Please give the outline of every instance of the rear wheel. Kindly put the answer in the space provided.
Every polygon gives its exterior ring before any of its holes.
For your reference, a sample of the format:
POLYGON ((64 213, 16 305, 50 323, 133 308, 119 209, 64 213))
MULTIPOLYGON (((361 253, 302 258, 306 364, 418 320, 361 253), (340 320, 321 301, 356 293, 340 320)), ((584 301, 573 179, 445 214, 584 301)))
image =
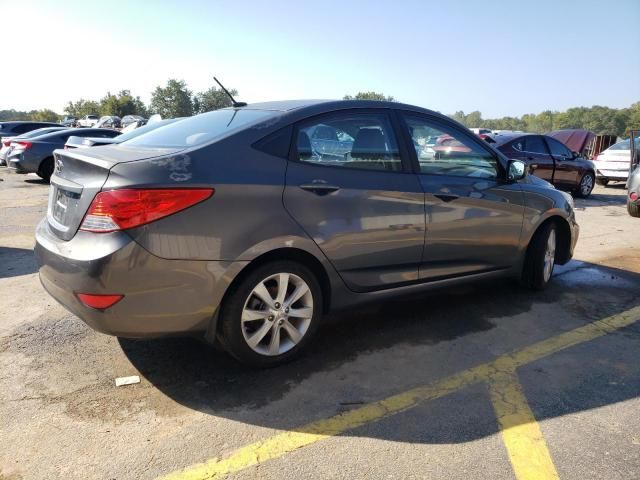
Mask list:
POLYGON ((47 181, 49 181, 53 173, 54 169, 54 161, 52 157, 49 157, 41 162, 40 166, 37 172, 36 172, 38 176, 47 181))
POLYGON ((580 197, 584 198, 588 197, 591 193, 594 187, 595 179, 595 175, 590 172, 586 172, 581 179, 577 189, 576 188, 575 194, 580 197))
POLYGON ((290 261, 276 261, 264 265, 249 273, 229 294, 223 303, 220 316, 221 324, 222 343, 230 354, 246 365, 261 367, 269 367, 278 365, 290 360, 299 354, 315 332, 318 326, 322 308, 322 293, 318 282, 313 273, 304 265, 290 261))
POLYGON ((537 290, 543 290, 547 286, 551 279, 555 263, 555 258, 557 239, 557 231, 554 223, 550 222, 543 225, 534 235, 530 243, 528 248, 522 275, 522 283, 525 287, 537 290))
POLYGON ((633 217, 640 217, 640 207, 637 203, 633 203, 628 197, 627 200, 627 209, 629 214, 633 217))
POLYGON ((596 178, 596 183, 599 185, 603 186, 607 186, 609 182, 609 179, 605 178, 596 178))

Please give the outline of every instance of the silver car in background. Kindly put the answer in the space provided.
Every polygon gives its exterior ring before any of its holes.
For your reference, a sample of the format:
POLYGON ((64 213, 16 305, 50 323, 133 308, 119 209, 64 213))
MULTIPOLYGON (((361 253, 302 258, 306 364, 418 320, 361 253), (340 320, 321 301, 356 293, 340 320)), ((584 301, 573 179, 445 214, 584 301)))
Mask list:
POLYGON ((410 105, 373 101, 291 101, 258 104, 209 112, 165 125, 114 146, 56 151, 47 215, 37 227, 35 251, 43 286, 57 301, 98 331, 120 336, 142 338, 174 334, 197 334, 221 343, 232 356, 247 364, 263 367, 283 363, 303 351, 327 312, 367 302, 466 282, 508 276, 533 289, 543 289, 551 280, 554 266, 570 260, 578 235, 571 196, 526 173, 525 164, 504 157, 463 126, 438 113, 410 105), (347 149, 339 156, 314 150, 309 133, 319 128, 331 127, 347 149), (420 160, 418 147, 433 138, 456 139, 455 148, 441 148, 420 160))

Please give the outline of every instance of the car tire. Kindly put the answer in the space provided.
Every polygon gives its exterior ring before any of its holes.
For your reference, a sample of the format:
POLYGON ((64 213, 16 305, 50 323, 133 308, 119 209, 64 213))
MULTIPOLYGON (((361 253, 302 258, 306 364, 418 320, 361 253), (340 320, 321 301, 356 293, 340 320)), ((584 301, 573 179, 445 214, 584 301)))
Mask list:
POLYGON ((229 353, 243 364, 254 367, 264 368, 273 367, 287 362, 299 355, 313 336, 319 325, 322 314, 322 293, 319 283, 312 271, 302 264, 291 261, 274 261, 260 266, 246 274, 237 285, 231 287, 222 304, 220 314, 222 344, 229 353), (300 292, 305 292, 298 298, 293 300, 300 292), (286 287, 281 287, 286 277, 286 287), (297 316, 291 315, 296 310, 297 316))
POLYGON ((551 280, 555 263, 555 257, 557 241, 557 230, 556 225, 552 222, 547 222, 536 231, 528 247, 526 256, 523 268, 521 282, 524 287, 535 290, 544 290, 551 280))
POLYGON ((595 183, 595 175, 591 172, 586 172, 582 177, 578 186, 574 191, 575 196, 582 198, 587 198, 591 193, 594 187, 595 183))
POLYGON ((627 209, 629 214, 633 217, 640 217, 640 205, 636 203, 631 202, 631 200, 627 198, 627 209))
POLYGON ((52 157, 50 157, 43 160, 40 165, 38 170, 36 173, 39 177, 48 182, 49 182, 54 170, 54 161, 52 157))
POLYGON ((604 186, 606 187, 609 183, 609 179, 605 178, 596 178, 596 184, 601 185, 599 186, 604 186))

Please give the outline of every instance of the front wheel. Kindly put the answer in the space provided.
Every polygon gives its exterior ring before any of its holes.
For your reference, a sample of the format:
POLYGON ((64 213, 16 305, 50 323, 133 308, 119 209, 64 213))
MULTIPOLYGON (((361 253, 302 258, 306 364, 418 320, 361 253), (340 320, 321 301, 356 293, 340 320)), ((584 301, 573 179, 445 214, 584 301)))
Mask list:
POLYGON ((594 187, 595 180, 595 176, 592 172, 588 172, 583 175, 578 186, 575 192, 578 197, 586 198, 590 195, 594 187))
POLYGON ((543 290, 547 286, 551 279, 554 270, 557 238, 556 225, 550 222, 542 226, 534 235, 529 245, 526 256, 522 276, 522 284, 526 287, 535 290, 543 290))
POLYGON ((290 360, 300 353, 317 329, 322 313, 322 293, 318 282, 311 270, 301 264, 290 261, 274 261, 259 267, 245 276, 229 294, 222 305, 220 318, 223 344, 229 353, 244 364, 259 367, 272 367, 290 360))

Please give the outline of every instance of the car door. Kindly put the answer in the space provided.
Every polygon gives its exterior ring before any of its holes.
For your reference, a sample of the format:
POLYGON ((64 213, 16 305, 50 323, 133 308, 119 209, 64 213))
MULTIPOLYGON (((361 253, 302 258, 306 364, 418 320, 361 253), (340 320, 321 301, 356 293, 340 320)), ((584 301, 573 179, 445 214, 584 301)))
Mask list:
POLYGON ((527 135, 522 138, 524 145, 524 160, 529 169, 529 173, 552 183, 554 182, 554 173, 555 165, 554 160, 549 151, 541 135, 527 135))
POLYGON ((563 144, 552 137, 544 136, 542 138, 544 139, 555 162, 555 168, 554 183, 560 185, 571 187, 575 187, 579 181, 578 174, 580 170, 574 159, 572 152, 563 144))
POLYGON ((425 245, 419 275, 421 279, 432 280, 510 268, 517 260, 524 210, 524 198, 519 184, 505 182, 504 166, 496 153, 468 132, 441 119, 414 113, 402 112, 407 141, 414 146, 413 157, 420 181, 425 193, 426 226, 425 245))
POLYGON ((315 242, 331 262, 349 287, 357 292, 384 288, 417 280, 424 242, 425 221, 424 195, 417 177, 410 169, 406 155, 401 155, 391 117, 383 110, 359 109, 339 112, 307 120, 294 127, 294 142, 287 170, 284 197, 285 208, 315 242), (338 157, 334 153, 326 154, 313 148, 310 136, 319 126, 334 128, 346 152, 338 157))

